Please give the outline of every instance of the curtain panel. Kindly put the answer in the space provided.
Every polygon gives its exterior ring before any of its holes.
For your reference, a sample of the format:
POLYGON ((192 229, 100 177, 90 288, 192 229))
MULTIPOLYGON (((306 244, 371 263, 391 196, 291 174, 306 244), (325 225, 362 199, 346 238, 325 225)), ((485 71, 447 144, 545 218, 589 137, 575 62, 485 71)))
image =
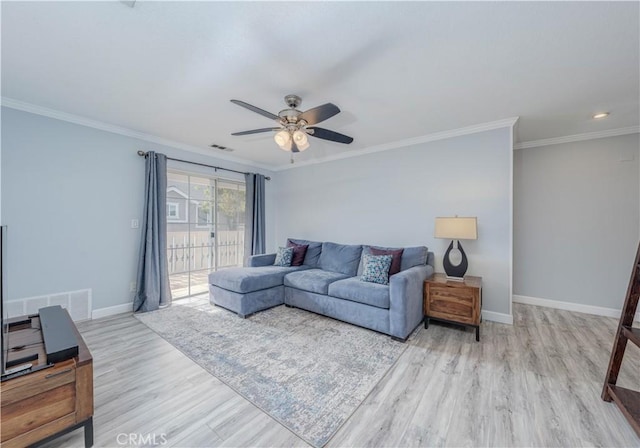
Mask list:
POLYGON ((134 301, 134 312, 143 312, 152 311, 171 303, 171 293, 168 273, 167 250, 166 192, 167 188, 167 159, 165 155, 149 151, 146 157, 145 172, 145 192, 143 213, 141 225, 141 238, 137 276, 137 289, 134 301))
POLYGON ((245 211, 246 215, 245 224, 245 265, 248 257, 252 255, 261 254, 265 253, 265 176, 253 173, 245 173, 246 189, 246 194, 245 211))

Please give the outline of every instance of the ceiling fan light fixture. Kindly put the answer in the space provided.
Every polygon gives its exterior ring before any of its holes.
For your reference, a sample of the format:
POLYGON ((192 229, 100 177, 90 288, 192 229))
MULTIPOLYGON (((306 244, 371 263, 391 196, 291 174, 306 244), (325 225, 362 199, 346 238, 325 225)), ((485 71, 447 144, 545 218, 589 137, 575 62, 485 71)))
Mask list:
POLYGON ((286 146, 291 147, 291 136, 288 131, 284 130, 279 130, 274 136, 274 140, 278 146, 282 149, 285 149, 286 146))
POLYGON ((307 134, 304 132, 298 129, 293 132, 293 139, 297 146, 299 147, 307 145, 308 147, 308 141, 307 134))
POLYGON ((327 103, 302 112, 297 109, 301 102, 301 97, 294 95, 287 95, 284 100, 288 107, 276 115, 243 101, 232 99, 231 102, 258 114, 275 121, 279 127, 264 128, 232 133, 235 136, 240 136, 275 131, 274 140, 283 151, 298 152, 303 151, 309 148, 308 136, 339 143, 348 144, 353 143, 353 138, 333 131, 314 126, 340 113, 340 109, 332 103, 327 103))

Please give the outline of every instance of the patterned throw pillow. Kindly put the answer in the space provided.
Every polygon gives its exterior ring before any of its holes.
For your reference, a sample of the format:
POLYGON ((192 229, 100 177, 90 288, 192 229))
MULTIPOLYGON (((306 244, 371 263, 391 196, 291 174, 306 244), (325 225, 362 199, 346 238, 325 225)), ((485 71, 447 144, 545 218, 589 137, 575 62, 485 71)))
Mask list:
POLYGON ((293 256, 294 248, 279 247, 274 264, 276 266, 283 266, 287 267, 291 266, 293 256))
POLYGON ((386 285, 389 283, 389 269, 391 265, 393 257, 392 255, 379 255, 377 256, 365 254, 364 257, 364 268, 360 280, 362 281, 376 283, 386 285))
POLYGON ((369 252, 373 255, 392 255, 393 258, 389 272, 389 276, 393 275, 400 272, 401 268, 401 261, 404 250, 403 248, 399 249, 381 249, 374 247, 370 247, 369 252))

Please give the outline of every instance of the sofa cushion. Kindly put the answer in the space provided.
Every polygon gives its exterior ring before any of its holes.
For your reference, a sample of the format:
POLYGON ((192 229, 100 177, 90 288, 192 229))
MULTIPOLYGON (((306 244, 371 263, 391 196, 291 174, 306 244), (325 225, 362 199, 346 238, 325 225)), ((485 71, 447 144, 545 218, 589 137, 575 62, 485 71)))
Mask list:
POLYGON ((364 262, 364 268, 360 280, 364 282, 371 282, 385 285, 389 283, 389 270, 393 259, 392 255, 374 255, 366 254, 363 256, 364 262))
POLYGON ((390 303, 389 286, 380 284, 363 282, 357 277, 353 277, 346 279, 337 281, 331 284, 328 291, 330 296, 348 300, 380 308, 386 309, 390 309, 390 303))
POLYGON ((419 246, 415 247, 410 247, 404 248, 401 263, 401 272, 415 266, 425 265, 427 261, 428 252, 428 248, 424 246, 419 246))
POLYGON ((305 240, 293 239, 289 238, 286 242, 291 242, 300 245, 308 245, 307 251, 304 260, 303 264, 312 267, 318 267, 318 261, 320 257, 322 249, 322 242, 317 242, 305 240))
POLYGON ((362 251, 362 245, 345 245, 328 242, 322 243, 322 252, 319 261, 319 267, 324 270, 345 274, 346 276, 351 277, 356 274, 362 251))
POLYGON ((247 267, 223 269, 209 274, 209 283, 227 290, 240 293, 246 293, 282 285, 285 274, 307 269, 307 267, 291 267, 269 266, 263 266, 261 267, 247 267))
POLYGON ((320 294, 328 294, 329 285, 334 282, 349 277, 343 274, 319 269, 310 269, 304 271, 288 273, 284 278, 284 284, 285 286, 320 294))
POLYGON ((304 264, 304 261, 309 245, 297 244, 288 239, 287 243, 287 247, 293 248, 293 255, 292 259, 291 266, 300 266, 304 264))
POLYGON ((389 276, 393 275, 401 271, 401 260, 404 249, 383 249, 372 246, 370 246, 369 251, 371 255, 392 255, 392 260, 391 265, 389 269, 389 276))

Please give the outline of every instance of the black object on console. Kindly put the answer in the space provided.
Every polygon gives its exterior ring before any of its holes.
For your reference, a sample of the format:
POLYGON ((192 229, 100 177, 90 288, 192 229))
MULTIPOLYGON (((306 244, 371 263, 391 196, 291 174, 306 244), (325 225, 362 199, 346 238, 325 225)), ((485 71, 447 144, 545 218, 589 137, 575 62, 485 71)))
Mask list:
POLYGON ((66 360, 78 355, 78 341, 73 330, 74 326, 67 311, 59 305, 41 308, 39 310, 39 314, 40 322, 47 360, 47 363, 54 363, 66 360))

